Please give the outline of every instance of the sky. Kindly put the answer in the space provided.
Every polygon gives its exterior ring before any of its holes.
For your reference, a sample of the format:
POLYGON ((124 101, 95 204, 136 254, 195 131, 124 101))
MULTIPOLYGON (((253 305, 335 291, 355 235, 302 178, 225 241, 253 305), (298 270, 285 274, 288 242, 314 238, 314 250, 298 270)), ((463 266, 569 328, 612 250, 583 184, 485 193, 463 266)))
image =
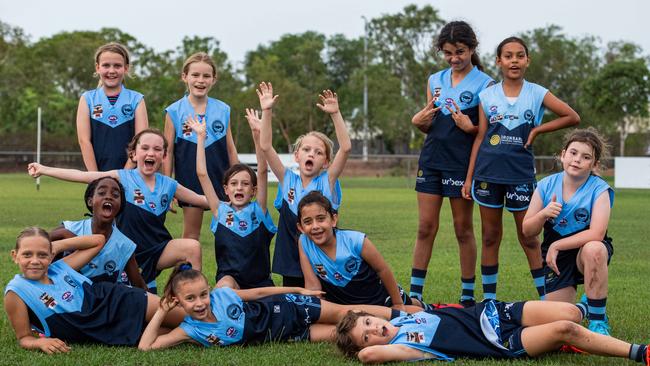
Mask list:
POLYGON ((473 26, 480 40, 479 52, 492 53, 501 40, 516 33, 553 24, 561 26, 567 35, 575 37, 594 35, 601 38, 603 47, 608 41, 626 40, 642 45, 644 55, 650 54, 650 24, 647 19, 650 14, 650 0, 545 0, 541 1, 469 0, 438 0, 432 1, 410 0, 287 0, 265 1, 257 0, 221 1, 217 0, 205 1, 199 0, 184 2, 168 0, 115 0, 100 2, 73 0, 54 1, 50 0, 0 0, 0 20, 13 26, 21 27, 35 41, 42 37, 48 37, 61 31, 98 30, 103 27, 115 27, 134 36, 143 43, 159 51, 177 48, 184 36, 211 36, 221 41, 221 47, 236 66, 244 60, 246 52, 278 39, 285 33, 300 33, 310 30, 329 35, 342 33, 351 38, 361 36, 364 30, 363 16, 369 19, 386 14, 395 14, 409 4, 432 5, 444 20, 465 20, 473 26))

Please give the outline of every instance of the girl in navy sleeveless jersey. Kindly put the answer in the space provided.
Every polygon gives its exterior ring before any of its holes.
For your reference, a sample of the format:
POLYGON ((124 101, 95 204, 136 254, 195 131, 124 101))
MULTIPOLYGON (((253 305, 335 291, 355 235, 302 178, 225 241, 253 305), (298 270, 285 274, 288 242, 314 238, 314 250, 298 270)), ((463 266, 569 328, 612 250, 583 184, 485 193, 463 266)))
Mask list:
MULTIPOLYGON (((205 121, 207 128, 207 137, 205 143, 206 164, 210 180, 221 183, 225 169, 238 162, 237 154, 230 127, 230 106, 222 101, 209 97, 208 93, 217 81, 217 73, 216 66, 210 56, 203 52, 192 54, 184 63, 181 76, 189 93, 165 109, 165 122, 164 135, 170 143, 167 150, 168 157, 163 167, 165 175, 170 176, 174 172, 175 179, 182 185, 195 192, 203 194, 202 188, 197 178, 195 167, 197 148, 197 136, 188 125, 188 119, 195 118, 205 121)), ((183 219, 184 223, 183 238, 187 238, 199 240, 204 208, 179 200, 179 204, 183 209, 183 219)), ((226 200, 223 188, 217 185, 216 191, 220 200, 226 200)))
POLYGON ((472 148, 471 157, 462 195, 467 199, 473 198, 480 206, 482 234, 481 272, 485 299, 496 299, 498 271, 498 255, 503 231, 502 222, 503 206, 512 213, 516 224, 518 240, 527 258, 536 289, 541 299, 545 298, 544 274, 539 241, 535 236, 527 236, 522 231, 522 222, 536 184, 532 145, 537 135, 579 124, 579 116, 574 110, 543 87, 525 80, 524 75, 530 61, 526 44, 518 37, 510 37, 501 42, 497 48, 496 61, 503 76, 503 81, 480 93, 479 118, 478 132, 472 148), (559 117, 542 124, 542 119, 547 108, 559 117))
POLYGON ((608 263, 613 253, 612 240, 607 234, 608 223, 614 198, 614 193, 611 187, 596 174, 601 160, 607 153, 607 146, 600 135, 593 129, 575 130, 568 135, 560 157, 564 171, 551 175, 541 180, 534 193, 527 213, 523 223, 523 230, 526 235, 537 236, 543 229, 542 258, 546 266, 546 280, 547 300, 574 302, 576 297, 576 286, 585 283, 586 303, 581 305, 587 308, 590 330, 608 335, 609 329, 606 308, 608 289, 608 263))
POLYGON ((144 289, 148 289, 139 271, 135 256, 136 244, 117 229, 114 218, 122 211, 126 201, 123 187, 116 179, 109 177, 103 177, 95 180, 89 184, 84 195, 84 201, 88 210, 92 213, 92 218, 76 221, 63 221, 62 225, 50 232, 50 239, 54 241, 83 235, 100 234, 107 238, 106 243, 98 255, 85 266, 79 272, 94 282, 104 281, 113 282, 127 282, 144 289))
MULTIPOLYGON (((45 230, 33 227, 23 230, 16 240, 16 247, 11 253, 22 274, 16 275, 5 288, 4 307, 13 327, 20 346, 26 349, 39 349, 48 354, 71 351, 67 343, 100 343, 110 345, 134 345, 139 339, 146 323, 154 314, 159 304, 159 298, 140 289, 107 282, 94 283, 77 271, 83 267, 99 253, 105 242, 103 235, 78 236, 51 243, 45 230), (55 253, 63 250, 75 250, 72 254, 52 263, 55 253)), ((180 309, 168 313, 164 321, 165 327, 173 327, 179 324, 184 314, 180 309)))
POLYGON ((96 74, 100 79, 98 88, 86 92, 81 96, 78 107, 76 124, 78 139, 84 163, 88 171, 105 171, 123 168, 129 164, 126 149, 134 135, 148 127, 148 120, 146 108, 142 94, 128 89, 123 85, 124 76, 128 73, 130 65, 128 51, 123 45, 115 43, 108 43, 98 48, 95 54, 95 66, 96 74))
POLYGON ((211 290, 204 275, 187 264, 179 264, 170 276, 160 308, 145 330, 139 343, 139 349, 146 351, 171 347, 178 344, 188 342, 209 347, 213 346, 250 345, 269 342, 296 341, 334 341, 335 325, 350 310, 368 311, 376 316, 386 319, 399 312, 383 307, 367 305, 345 306, 334 304, 318 298, 321 292, 292 287, 269 287, 241 290, 224 287, 211 290), (180 325, 167 334, 158 335, 161 322, 169 311, 178 307, 183 308, 188 314, 180 325))
POLYGON ((293 147, 294 158, 299 166, 299 175, 285 167, 272 145, 272 109, 278 96, 274 96, 271 83, 262 82, 257 90, 262 111, 262 124, 260 136, 260 146, 273 172, 279 180, 279 187, 274 206, 279 210, 280 214, 273 258, 273 272, 283 276, 283 285, 303 287, 304 281, 298 251, 297 206, 304 195, 315 190, 320 192, 331 201, 335 211, 339 208, 342 193, 338 179, 344 168, 351 149, 351 141, 339 108, 337 94, 325 89, 319 96, 322 104, 317 104, 318 108, 329 114, 333 122, 339 146, 339 149, 333 159, 333 142, 325 135, 316 131, 312 131, 299 137, 293 147))
POLYGON ((476 257, 476 244, 472 224, 473 205, 462 198, 461 192, 467 172, 467 166, 478 123, 479 93, 494 83, 493 79, 484 73, 477 51, 478 41, 473 30, 465 21, 453 21, 443 27, 435 45, 442 54, 450 67, 430 76, 427 85, 427 105, 413 117, 412 123, 426 135, 420 156, 416 184, 419 217, 417 238, 414 246, 410 296, 422 299, 426 274, 439 224, 441 206, 444 198, 448 197, 452 212, 455 232, 459 247, 462 290, 460 300, 462 304, 470 305, 474 303, 474 292, 476 257))
POLYGON ((107 176, 117 179, 124 186, 127 202, 122 213, 117 218, 117 228, 136 244, 136 260, 143 276, 150 290, 155 293, 157 288, 155 279, 161 270, 172 267, 180 261, 188 260, 198 269, 201 265, 201 252, 200 243, 193 239, 173 239, 165 226, 166 213, 174 197, 199 207, 209 207, 204 195, 199 195, 168 177, 158 173, 167 150, 167 142, 161 132, 155 129, 146 129, 135 135, 129 146, 129 157, 136 165, 136 169, 124 169, 105 172, 85 172, 77 170, 49 167, 34 163, 29 164, 27 172, 34 177, 45 175, 68 181, 87 183, 99 178, 107 176))
POLYGON ((273 286, 270 267, 270 244, 276 230, 267 207, 267 164, 259 148, 260 121, 253 110, 247 109, 247 118, 252 130, 258 165, 257 177, 251 168, 244 164, 234 164, 224 174, 222 188, 225 192, 228 202, 221 201, 213 185, 206 167, 206 154, 203 148, 206 138, 206 124, 192 117, 187 125, 195 132, 197 139, 196 172, 213 214, 211 229, 214 234, 215 255, 217 263, 216 287, 227 287, 239 289, 273 286), (257 200, 251 201, 256 196, 257 200))
POLYGON ((460 357, 474 358, 511 359, 530 356, 535 357, 558 350, 565 346, 571 346, 589 354, 625 358, 650 366, 648 345, 626 343, 618 339, 593 332, 577 324, 584 314, 574 305, 560 302, 549 302, 535 301, 508 303, 490 300, 465 309, 446 308, 400 316, 389 321, 361 313, 349 312, 337 326, 337 346, 347 357, 358 357, 362 363, 381 363, 393 361, 441 360, 450 361, 460 357))

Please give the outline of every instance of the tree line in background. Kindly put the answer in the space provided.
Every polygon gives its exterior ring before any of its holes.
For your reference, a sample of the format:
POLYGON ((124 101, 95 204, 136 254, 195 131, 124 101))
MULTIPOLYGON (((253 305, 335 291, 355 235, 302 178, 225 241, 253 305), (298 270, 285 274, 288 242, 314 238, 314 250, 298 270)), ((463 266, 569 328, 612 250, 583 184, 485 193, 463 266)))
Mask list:
MULTIPOLYGON (((240 68, 235 67, 214 37, 187 36, 176 49, 159 52, 119 29, 104 28, 97 32, 85 31, 64 32, 32 42, 22 29, 0 22, 0 130, 2 150, 33 149, 37 106, 42 108, 47 150, 76 151, 75 115, 79 98, 83 91, 96 87, 93 56, 97 46, 114 41, 126 45, 132 54, 131 76, 125 80, 127 86, 144 94, 151 126, 162 128, 164 108, 184 94, 185 88, 180 79, 182 63, 192 53, 202 51, 212 55, 218 67, 218 82, 209 95, 230 103, 233 132, 239 151, 252 151, 252 140, 243 116, 245 107, 256 107, 258 103, 254 89, 260 80, 272 81, 280 99, 274 113, 274 145, 283 152, 298 135, 312 129, 333 133, 333 128, 327 117, 315 107, 319 91, 329 88, 338 92, 342 113, 355 132, 362 131, 363 78, 367 72, 369 125, 373 137, 369 145, 371 153, 417 153, 424 136, 411 127, 410 118, 426 103, 426 86, 428 75, 448 66, 433 47, 433 41, 445 22, 434 7, 409 5, 399 12, 368 20, 367 67, 364 62, 364 37, 352 38, 337 34, 330 37, 311 31, 298 34, 285 34, 280 39, 248 52, 240 68)), ((597 38, 588 36, 580 38, 565 35, 560 27, 552 25, 519 34, 528 44, 532 61, 525 79, 545 86, 581 114, 583 126, 594 126, 606 134, 622 154, 628 141, 628 152, 643 153, 647 144, 650 81, 649 60, 638 45, 623 41, 609 43, 603 48, 597 38)), ((539 137, 536 144, 536 154, 554 154, 560 147, 560 139, 555 135, 539 137)), ((479 47, 486 71, 498 80, 494 51, 479 47)))

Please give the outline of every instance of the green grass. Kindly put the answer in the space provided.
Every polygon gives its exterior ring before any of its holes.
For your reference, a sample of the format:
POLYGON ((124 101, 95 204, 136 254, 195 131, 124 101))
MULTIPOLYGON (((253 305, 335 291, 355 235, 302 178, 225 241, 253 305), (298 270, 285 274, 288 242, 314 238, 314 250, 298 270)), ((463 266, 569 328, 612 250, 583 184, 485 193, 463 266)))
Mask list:
MULTIPOLYGON (((0 349, 4 350, 0 363, 9 365, 54 363, 59 364, 101 364, 120 365, 124 364, 243 365, 259 364, 270 365, 294 364, 309 365, 355 363, 343 359, 331 344, 272 344, 258 347, 219 349, 207 349, 186 345, 158 352, 142 353, 135 349, 74 345, 71 354, 50 356, 19 348, 5 314, 0 317, 0 349)), ((650 248, 647 244, 650 233, 648 221, 649 192, 640 190, 618 190, 609 229, 614 241, 615 253, 610 268, 608 311, 614 336, 637 343, 650 342, 649 325, 650 292, 648 288, 650 248)), ((340 226, 365 232, 378 247, 393 269, 399 283, 408 290, 412 250, 417 226, 417 206, 412 184, 406 177, 343 179, 342 185, 344 193, 340 226)), ((86 210, 82 199, 85 186, 81 184, 65 183, 46 178, 42 179, 40 192, 36 191, 33 180, 25 174, 0 175, 0 253, 0 283, 5 284, 13 277, 17 270, 8 253, 14 247, 15 237, 24 226, 37 225, 51 230, 62 220, 81 219, 86 210)), ((441 216, 441 224, 430 265, 425 288, 425 297, 433 301, 456 302, 460 292, 458 255, 449 208, 445 203, 441 216)), ((501 300, 535 299, 535 292, 525 258, 517 242, 512 219, 506 216, 501 253, 498 296, 501 300)), ((595 365, 632 364, 628 361, 589 356, 554 354, 540 359, 511 361, 518 365, 595 365)), ((209 215, 205 215, 201 239, 204 251, 204 268, 208 278, 214 278, 215 266, 212 236, 209 230, 209 215)), ((168 214, 167 226, 175 237, 181 234, 182 215, 168 214)), ((502 365, 505 361, 482 361, 460 360, 457 365, 502 365)), ((475 210, 475 231, 480 242, 478 210, 475 210)), ((168 272, 164 272, 160 282, 164 282, 168 272)), ((476 286, 480 296, 480 280, 476 286)), ((276 221, 277 212, 271 210, 276 221)), ((276 194, 273 186, 271 196, 276 194)))

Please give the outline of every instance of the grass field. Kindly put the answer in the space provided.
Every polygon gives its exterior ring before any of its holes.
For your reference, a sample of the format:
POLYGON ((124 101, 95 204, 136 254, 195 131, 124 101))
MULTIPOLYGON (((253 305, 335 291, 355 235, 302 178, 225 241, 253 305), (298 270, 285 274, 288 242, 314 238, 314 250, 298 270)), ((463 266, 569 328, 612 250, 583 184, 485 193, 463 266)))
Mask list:
MULTIPOLYGON (((160 365, 248 365, 255 364, 274 365, 292 364, 301 365, 323 365, 355 363, 342 358, 332 344, 272 344, 258 347, 219 349, 205 349, 190 345, 183 345, 170 350, 142 353, 135 349, 74 345, 71 354, 48 356, 38 352, 19 349, 7 318, 4 313, 0 318, 0 365, 34 364, 99 365, 155 364, 160 365)), ((608 232, 614 239, 615 254, 610 267, 608 311, 614 336, 637 343, 650 342, 650 280, 649 210, 650 192, 639 190, 618 190, 608 232)), ((342 181, 344 195, 339 226, 365 232, 378 247, 392 267, 398 281, 408 290, 412 250, 417 226, 417 208, 412 184, 405 178, 349 178, 342 181)), ((36 225, 51 229, 61 221, 81 219, 86 210, 83 201, 84 185, 60 182, 47 178, 42 179, 40 192, 36 191, 33 180, 25 174, 0 175, 0 253, 0 283, 4 286, 16 273, 17 267, 12 263, 9 252, 14 247, 16 234, 25 226, 36 225)), ((457 302, 460 290, 458 255, 452 228, 449 206, 445 204, 425 288, 425 299, 438 302, 457 302)), ((519 247, 511 218, 507 216, 501 252, 498 297, 507 300, 534 299, 536 294, 523 253, 519 247)), ((634 364, 629 361, 590 356, 555 354, 539 359, 511 361, 517 365, 603 365, 634 364)), ((209 279, 214 279, 215 266, 212 234, 209 230, 209 215, 205 214, 202 237, 204 271, 209 279)), ((173 236, 181 234, 182 215, 167 214, 167 225, 173 236)), ((499 365, 507 362, 459 360, 456 365, 499 365)), ((475 232, 480 243, 480 225, 475 211, 475 232)), ((477 286, 479 299, 481 295, 479 280, 477 286)), ((275 197, 274 186, 269 196, 275 197)), ((277 213, 272 209, 276 221, 277 213)))

